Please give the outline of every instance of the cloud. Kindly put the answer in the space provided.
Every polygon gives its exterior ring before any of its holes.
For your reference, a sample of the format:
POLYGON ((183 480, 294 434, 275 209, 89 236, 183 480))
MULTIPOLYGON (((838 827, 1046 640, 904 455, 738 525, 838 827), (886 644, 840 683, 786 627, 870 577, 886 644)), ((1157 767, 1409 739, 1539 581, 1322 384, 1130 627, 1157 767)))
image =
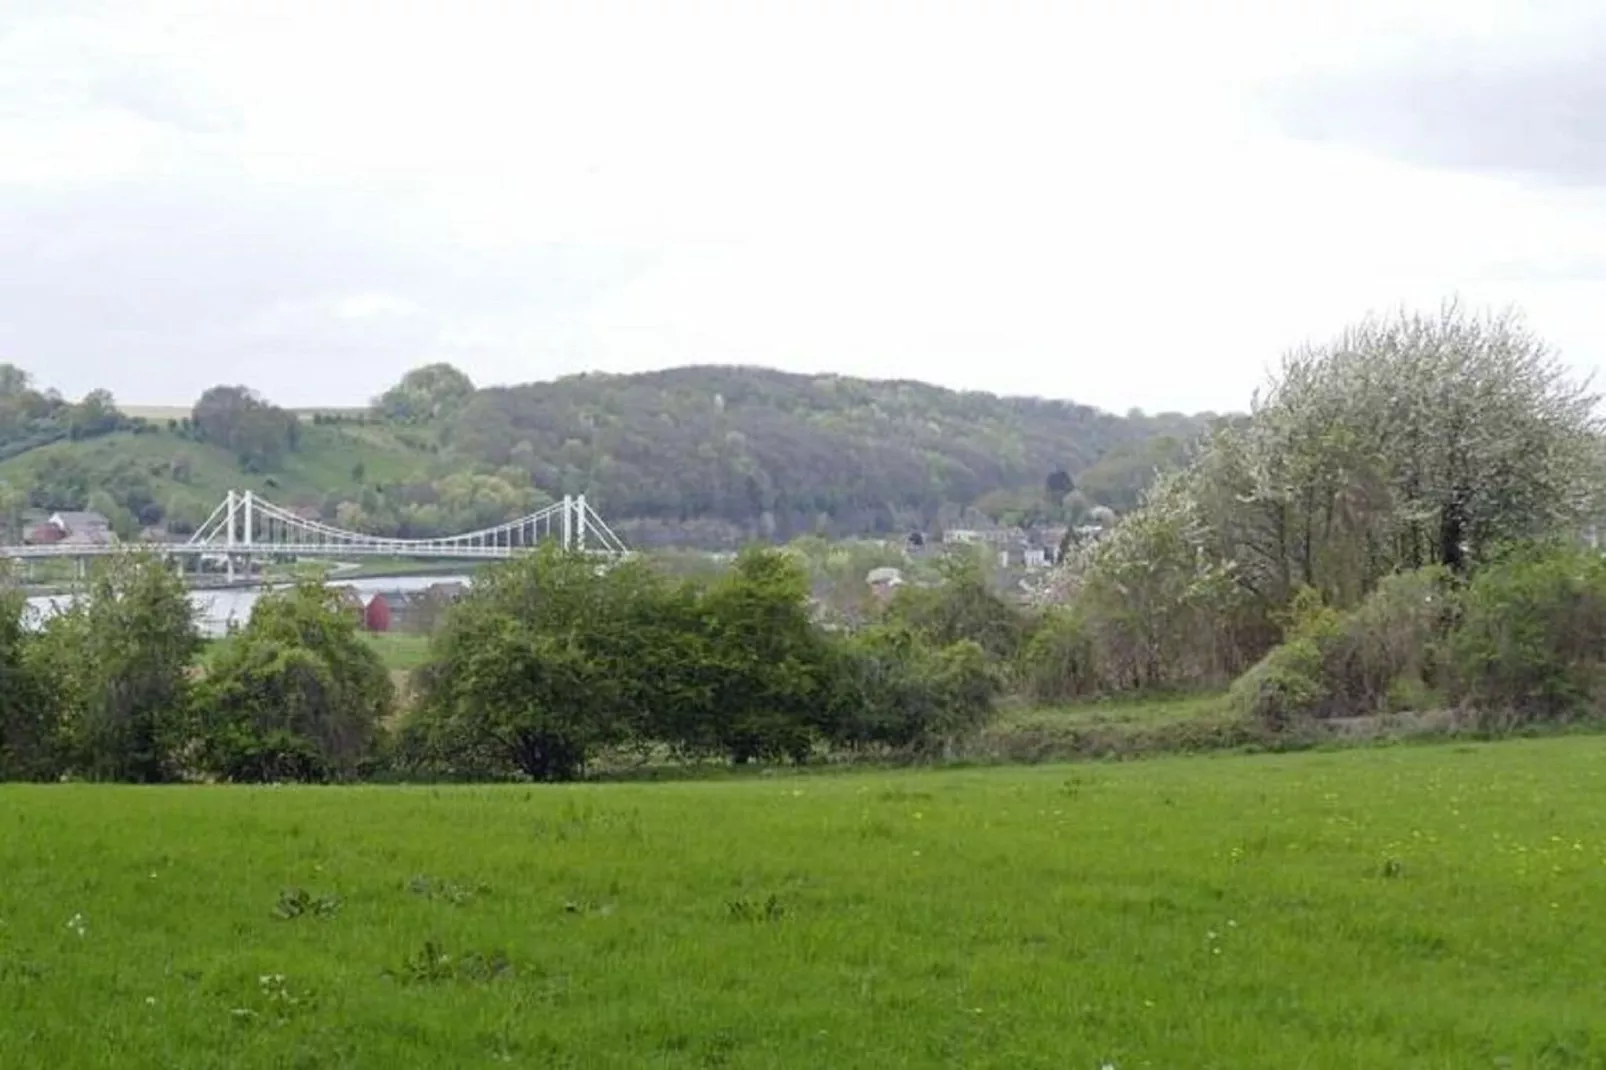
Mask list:
POLYGON ((1300 138, 1353 145, 1421 166, 1508 175, 1564 186, 1606 188, 1606 17, 1593 4, 1534 5, 1529 18, 1490 40, 1444 32, 1385 62, 1302 74, 1273 81, 1263 88, 1262 102, 1284 131, 1300 138))
POLYGON ((17 192, 0 201, 0 299, 0 357, 26 366, 44 382, 74 394, 103 385, 128 401, 182 401, 218 382, 250 382, 287 404, 366 398, 418 362, 480 356, 453 333, 455 323, 545 317, 556 324, 584 310, 587 290, 631 269, 627 256, 535 245, 469 255, 446 244, 408 242, 388 213, 350 189, 299 189, 292 198, 264 188, 132 184, 76 190, 17 192))
MULTIPOLYGON (((1586 35, 1501 0, 1355 0, 1322 8, 1230 0, 1214 6, 1143 0, 1117 5, 912 4, 904 0, 722 6, 470 1, 397 5, 309 0, 15 0, 0 12, 0 351, 70 394, 105 385, 127 402, 182 403, 216 382, 248 382, 285 404, 361 402, 417 363, 451 359, 483 383, 714 360, 926 380, 959 387, 1070 397, 1115 409, 1239 406, 1282 348, 1332 332, 1370 310, 1445 298, 1527 306, 1538 328, 1587 365, 1606 345, 1594 310, 1605 297, 1606 206, 1585 187, 1565 191, 1416 162, 1469 156, 1453 93, 1410 85, 1502 77, 1503 55, 1531 74, 1574 68, 1532 57, 1584 56, 1586 35), (1402 94, 1437 140, 1389 130, 1402 94), (1445 27, 1483 38, 1444 53, 1445 27)), ((1522 150, 1552 162, 1591 148, 1522 150)))

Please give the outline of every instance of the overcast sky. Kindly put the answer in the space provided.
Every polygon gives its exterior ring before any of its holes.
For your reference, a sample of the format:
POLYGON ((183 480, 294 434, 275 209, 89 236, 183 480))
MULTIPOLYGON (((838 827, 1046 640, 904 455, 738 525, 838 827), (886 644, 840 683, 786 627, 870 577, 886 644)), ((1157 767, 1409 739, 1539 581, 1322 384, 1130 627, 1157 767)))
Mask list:
POLYGON ((1532 325, 1585 372, 1606 359, 1606 6, 1595 0, 1239 0, 729 2, 244 0, 0 0, 0 355, 71 396, 106 385, 125 403, 185 403, 216 382, 248 382, 283 404, 361 403, 416 364, 448 359, 485 384, 713 361, 928 380, 959 387, 1072 398, 1112 409, 1239 409, 1280 351, 1376 309, 1463 300, 1524 309, 1532 325))

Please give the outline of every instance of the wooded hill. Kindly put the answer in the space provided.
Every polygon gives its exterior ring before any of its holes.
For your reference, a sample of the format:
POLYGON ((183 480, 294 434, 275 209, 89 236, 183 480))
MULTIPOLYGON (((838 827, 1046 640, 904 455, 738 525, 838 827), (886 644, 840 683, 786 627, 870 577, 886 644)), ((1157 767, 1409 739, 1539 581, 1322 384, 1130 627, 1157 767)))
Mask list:
MULTIPOLYGON (((243 387, 213 387, 185 418, 117 420, 46 428, 51 412, 69 422, 77 406, 48 403, 15 368, 0 378, 0 455, 13 443, 19 452, 0 462, 7 518, 24 508, 108 508, 123 525, 192 526, 227 488, 254 489, 287 506, 313 508, 329 520, 385 534, 424 536, 493 523, 568 493, 585 493, 608 520, 637 540, 725 545, 756 537, 784 539, 810 532, 837 535, 898 532, 990 518, 1011 521, 1073 519, 1095 505, 1129 509, 1157 467, 1177 462, 1210 418, 1175 414, 1117 416, 1075 403, 958 392, 920 383, 799 375, 749 367, 697 366, 636 375, 579 375, 544 383, 478 389, 456 369, 434 364, 414 371, 363 411, 288 413, 243 387), (32 414, 13 430, 5 415, 12 410, 32 414)), ((111 400, 97 392, 97 411, 111 400)))

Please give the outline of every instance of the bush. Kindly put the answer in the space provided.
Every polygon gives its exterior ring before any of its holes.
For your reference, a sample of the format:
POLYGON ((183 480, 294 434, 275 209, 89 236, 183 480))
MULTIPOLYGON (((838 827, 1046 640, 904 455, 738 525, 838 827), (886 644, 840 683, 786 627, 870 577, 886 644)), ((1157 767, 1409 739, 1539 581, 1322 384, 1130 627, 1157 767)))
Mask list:
POLYGON ((1104 690, 1104 681, 1097 662, 1097 650, 1094 637, 1081 616, 1071 610, 1055 609, 1045 614, 1026 643, 1019 660, 1018 675, 1021 689, 1025 696, 1035 703, 1046 705, 1064 703, 1093 696, 1104 690))
POLYGON ((118 555, 100 562, 79 599, 49 620, 37 638, 33 661, 47 687, 69 770, 90 779, 149 783, 177 779, 183 772, 182 759, 191 708, 190 669, 201 644, 187 590, 163 560, 146 554, 118 555))
POLYGON ((901 587, 886 608, 886 619, 918 632, 938 647, 945 647, 962 640, 973 641, 992 657, 1007 662, 1017 657, 1026 634, 1027 619, 1021 611, 993 590, 980 560, 975 555, 960 553, 939 560, 942 583, 935 587, 901 587))
POLYGON ((1455 601, 1448 572, 1438 566, 1386 577, 1357 608, 1342 614, 1322 604, 1318 595, 1306 588, 1295 598, 1286 639, 1232 685, 1232 703, 1240 713, 1268 728, 1281 731, 1305 720, 1398 711, 1402 703, 1431 701, 1442 673, 1440 647, 1454 616, 1455 601))
POLYGON ((394 688, 377 653, 358 635, 356 622, 331 591, 316 582, 304 582, 291 590, 261 596, 246 627, 219 648, 198 691, 198 758, 204 770, 233 781, 316 781, 351 778, 371 751, 381 722, 394 705, 394 688))
POLYGON ((60 743, 49 682, 36 657, 39 646, 24 626, 25 599, 16 591, 0 590, 0 780, 42 780, 55 778, 61 770, 60 743))
POLYGON ((1001 683, 986 652, 974 641, 962 640, 939 648, 915 630, 897 624, 875 627, 836 641, 829 663, 829 684, 825 700, 831 743, 852 749, 878 747, 927 755, 982 727, 992 717, 1001 683))
POLYGON ((1606 700, 1606 561, 1592 550, 1547 546, 1522 550, 1480 571, 1467 589, 1462 620, 1451 641, 1456 699, 1487 717, 1504 721, 1563 720, 1600 713, 1606 700))

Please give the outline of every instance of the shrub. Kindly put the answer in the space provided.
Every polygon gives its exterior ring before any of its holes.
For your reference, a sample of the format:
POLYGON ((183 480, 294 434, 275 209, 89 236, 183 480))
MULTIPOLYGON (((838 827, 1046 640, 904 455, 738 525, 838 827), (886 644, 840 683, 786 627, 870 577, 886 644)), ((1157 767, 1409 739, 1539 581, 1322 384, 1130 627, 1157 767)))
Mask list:
POLYGON ((380 725, 394 704, 394 688, 377 653, 359 636, 355 619, 343 609, 333 592, 315 581, 304 581, 292 589, 263 595, 256 603, 247 626, 220 646, 199 689, 199 759, 208 772, 236 781, 304 780, 313 781, 351 777, 369 753, 380 725))
POLYGON ((936 646, 945 647, 962 640, 973 641, 992 657, 1005 661, 1016 658, 1026 634, 1026 618, 1017 607, 994 591, 980 560, 975 555, 960 553, 940 559, 938 566, 943 581, 936 587, 901 587, 886 609, 887 620, 917 631, 936 646))
POLYGON ((48 621, 34 642, 35 666, 47 683, 69 767, 78 774, 97 780, 156 782, 176 779, 182 772, 181 757, 191 705, 190 667, 200 645, 191 602, 183 583, 159 557, 129 553, 100 561, 81 597, 48 621))
POLYGON ((1402 703, 1430 701, 1441 673, 1439 648, 1454 617, 1455 602, 1448 573, 1438 566, 1389 576, 1354 610, 1342 614, 1322 604, 1317 593, 1305 588, 1294 598, 1286 639, 1232 685, 1232 703, 1240 713, 1270 729, 1284 730, 1303 720, 1371 714, 1397 710, 1402 703))
POLYGON ((1095 695, 1104 689, 1104 682, 1097 663, 1097 651, 1093 635, 1082 617, 1071 609, 1052 609, 1042 617, 1022 651, 1018 669, 1021 690, 1032 702, 1045 705, 1069 702, 1095 695))
POLYGON ((934 752, 985 724, 992 717, 1001 682, 983 648, 972 640, 961 640, 939 648, 915 630, 895 624, 870 628, 835 642, 830 660, 825 705, 831 743, 850 748, 881 747, 921 754, 934 752))
POLYGON ((1606 561, 1593 551, 1547 546, 1522 550, 1480 571, 1467 589, 1462 620, 1451 641, 1456 699, 1487 717, 1511 720, 1562 720, 1600 712, 1606 693, 1606 561))
POLYGON ((21 779, 53 779, 60 771, 60 747, 53 698, 49 690, 49 677, 42 671, 37 657, 38 646, 24 624, 25 601, 18 592, 0 589, 0 780, 21 779))
POLYGON ((1320 715, 1331 707, 1332 694, 1323 678, 1323 658, 1319 643, 1314 636, 1297 636, 1276 647, 1235 682, 1231 691, 1231 702, 1245 717, 1276 731, 1288 729, 1301 720, 1320 715))

